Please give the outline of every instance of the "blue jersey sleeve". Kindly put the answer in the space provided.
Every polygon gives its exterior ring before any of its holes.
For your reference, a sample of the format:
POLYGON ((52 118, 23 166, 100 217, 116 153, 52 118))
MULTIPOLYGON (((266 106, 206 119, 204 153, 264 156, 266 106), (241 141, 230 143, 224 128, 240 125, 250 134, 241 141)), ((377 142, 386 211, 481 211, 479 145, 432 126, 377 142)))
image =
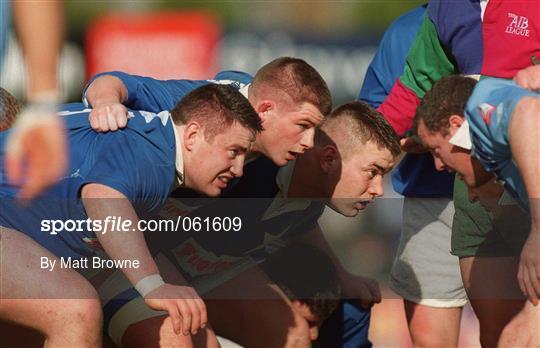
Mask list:
POLYGON ((243 86, 251 81, 251 76, 245 73, 233 71, 227 71, 221 72, 215 76, 213 80, 158 80, 153 78, 134 75, 116 71, 99 74, 94 76, 87 86, 88 86, 97 78, 104 75, 110 75, 119 78, 124 84, 128 92, 127 100, 123 103, 126 107, 136 110, 143 110, 153 112, 157 112, 173 109, 180 100, 187 94, 198 87, 211 83, 216 83, 227 84, 239 89, 243 86))
POLYGON ((91 183, 98 183, 114 189, 124 194, 134 206, 139 215, 151 215, 163 205, 174 183, 175 172, 173 159, 163 151, 141 140, 140 136, 134 131, 130 129, 123 131, 106 133, 96 139, 96 146, 89 154, 93 159, 84 164, 90 168, 80 170, 86 173, 79 187, 91 183))
POLYGON ((509 126, 517 104, 522 98, 530 96, 537 97, 540 95, 517 86, 513 81, 489 78, 479 82, 475 88, 467 104, 466 117, 469 123, 473 154, 481 163, 485 169, 495 174, 499 180, 503 181, 506 189, 526 211, 528 208, 528 200, 525 186, 519 170, 513 160, 509 140, 509 126))
POLYGON ((471 138, 473 145, 473 153, 483 159, 495 161, 510 159, 511 155, 508 133, 508 128, 515 108, 517 104, 523 97, 530 96, 534 96, 538 97, 538 94, 519 87, 513 81, 501 79, 488 78, 479 82, 475 88, 467 104, 466 113, 466 117, 470 125, 471 131, 471 138))
POLYGON ((419 29, 425 13, 427 5, 423 5, 408 12, 394 21, 385 33, 380 43, 376 53, 366 72, 365 78, 359 94, 358 99, 365 101, 374 107, 378 107, 388 95, 393 85, 403 72, 403 70, 407 55, 419 29))

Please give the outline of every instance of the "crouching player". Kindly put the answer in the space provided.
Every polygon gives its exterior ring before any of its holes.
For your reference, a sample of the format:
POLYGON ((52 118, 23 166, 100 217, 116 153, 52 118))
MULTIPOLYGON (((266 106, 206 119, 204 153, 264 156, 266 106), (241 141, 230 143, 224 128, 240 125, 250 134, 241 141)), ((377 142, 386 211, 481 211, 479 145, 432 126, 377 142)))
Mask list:
MULTIPOLYGON (((477 235, 453 235, 453 241, 468 242, 472 251, 469 257, 463 257, 460 261, 463 280, 472 304, 479 317, 481 328, 495 337, 500 337, 498 341, 500 346, 538 346, 540 342, 538 331, 540 320, 538 301, 540 294, 540 207, 540 177, 538 173, 540 166, 540 95, 519 87, 514 82, 500 79, 486 79, 479 82, 461 76, 451 76, 440 81, 426 95, 417 111, 416 122, 419 136, 432 153, 439 168, 457 171, 469 188, 470 197, 488 194, 496 197, 480 197, 481 201, 498 201, 502 190, 497 188, 493 178, 498 180, 526 214, 507 216, 512 208, 503 206, 497 224, 504 227, 499 234, 477 235), (530 303, 525 301, 519 290, 529 298, 530 303)), ((517 74, 522 78, 528 71, 539 88, 540 67, 530 67, 517 74)))
MULTIPOLYGON (((189 289, 163 282, 157 267, 137 226, 138 220, 158 212, 174 186, 184 186, 211 196, 219 195, 225 186, 221 177, 236 177, 241 175, 245 156, 256 134, 261 128, 259 117, 242 95, 229 86, 210 85, 194 90, 171 111, 157 114, 140 111, 129 111, 131 120, 126 129, 114 133, 100 134, 93 131, 88 121, 89 110, 82 104, 67 104, 62 112, 69 140, 69 167, 64 178, 44 194, 32 202, 21 202, 16 199, 19 187, 6 183, 3 162, 4 146, 10 130, 0 132, 1 182, 0 237, 2 278, 0 318, 36 329, 46 335, 46 344, 61 346, 98 346, 101 342, 101 308, 95 289, 74 268, 85 270, 91 267, 84 261, 102 255, 101 248, 112 259, 133 267, 119 267, 151 308, 166 311, 174 322, 174 330, 178 332, 181 326, 180 320, 194 311, 204 318, 206 310, 201 300, 186 293, 189 289), (112 217, 131 222, 127 231, 111 227, 107 232, 92 222, 105 222, 112 217), (53 232, 42 227, 51 221, 65 222, 66 229, 53 232), (68 228, 68 221, 75 222, 78 229, 68 228)), ((9 105, 3 101, 8 99, 6 90, 0 90, 3 107, 9 105)))
MULTIPOLYGON (((225 194, 225 198, 192 211, 186 218, 203 220, 218 217, 238 217, 242 222, 241 229, 225 231, 204 227, 198 230, 155 233, 147 237, 162 269, 170 268, 182 273, 183 277, 205 300, 212 329, 206 329, 191 337, 174 336, 170 320, 163 313, 148 311, 141 299, 119 272, 115 273, 99 286, 104 306, 105 328, 116 343, 128 346, 182 345, 187 346, 217 346, 214 332, 244 346, 271 347, 310 346, 310 327, 306 319, 297 313, 281 291, 272 286, 264 273, 255 265, 263 261, 271 253, 294 239, 312 244, 327 253, 334 264, 338 281, 345 298, 363 298, 367 303, 381 301, 377 287, 365 279, 351 275, 341 265, 324 238, 317 224, 326 204, 345 216, 355 216, 376 198, 383 195, 382 178, 392 167, 401 150, 395 134, 383 117, 363 102, 352 102, 339 107, 329 115, 318 130, 314 148, 280 169, 269 158, 259 157, 244 166, 244 176, 225 194)), ((332 342, 332 346, 347 345, 341 336, 332 342)), ((169 211, 171 219, 182 212, 169 211)), ((358 347, 364 343, 355 342, 348 345, 358 347)))

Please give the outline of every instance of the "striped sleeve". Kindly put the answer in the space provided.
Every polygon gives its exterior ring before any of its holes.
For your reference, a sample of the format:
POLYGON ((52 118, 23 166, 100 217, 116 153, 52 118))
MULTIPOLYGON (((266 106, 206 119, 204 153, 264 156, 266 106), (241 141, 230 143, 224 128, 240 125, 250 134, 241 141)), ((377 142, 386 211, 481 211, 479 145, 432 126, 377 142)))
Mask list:
POLYGON ((394 85, 389 95, 378 109, 382 113, 399 135, 403 136, 407 130, 411 129, 416 108, 419 104, 421 99, 437 80, 445 76, 456 72, 456 66, 452 60, 446 53, 438 37, 435 26, 426 14, 414 42, 409 52, 403 74, 400 78, 394 85))

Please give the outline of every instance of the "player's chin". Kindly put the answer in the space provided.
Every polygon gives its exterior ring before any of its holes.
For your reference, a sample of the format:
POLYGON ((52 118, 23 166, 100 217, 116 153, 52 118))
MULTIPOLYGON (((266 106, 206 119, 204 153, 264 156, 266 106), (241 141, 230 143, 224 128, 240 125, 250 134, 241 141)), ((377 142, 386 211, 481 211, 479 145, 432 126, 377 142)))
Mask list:
POLYGON ((271 157, 271 158, 275 165, 282 167, 283 166, 287 165, 290 160, 295 159, 293 158, 289 159, 290 156, 280 155, 275 155, 271 157))
POLYGON ((205 188, 203 193, 207 196, 212 197, 216 197, 220 195, 222 191, 226 186, 224 188, 223 185, 214 181, 213 183, 209 185, 205 188))
POLYGON ((346 217, 354 217, 358 214, 360 209, 357 209, 355 205, 353 204, 346 204, 342 205, 338 205, 333 207, 334 210, 340 214, 346 217))

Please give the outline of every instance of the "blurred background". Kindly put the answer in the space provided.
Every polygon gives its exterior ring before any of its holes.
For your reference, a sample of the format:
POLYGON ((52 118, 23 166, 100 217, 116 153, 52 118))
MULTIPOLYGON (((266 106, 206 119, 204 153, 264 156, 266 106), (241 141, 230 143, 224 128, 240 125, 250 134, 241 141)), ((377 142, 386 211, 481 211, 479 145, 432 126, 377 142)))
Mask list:
MULTIPOLYGON (((60 63, 59 72, 65 101, 80 101, 85 82, 95 73, 111 70, 117 70, 164 79, 178 78, 201 79, 212 78, 219 70, 240 70, 253 74, 260 66, 279 56, 293 56, 303 58, 317 69, 326 80, 332 91, 335 105, 357 98, 366 71, 384 31, 396 17, 424 2, 411 0, 355 1, 177 1, 156 0, 152 1, 65 1, 66 25, 66 41, 60 63)), ((345 265, 353 273, 378 279, 383 290, 384 302, 375 306, 370 334, 375 346, 400 347, 410 345, 401 301, 385 285, 399 238, 403 200, 392 190, 388 174, 385 187, 385 196, 353 219, 345 218, 329 210, 325 212, 321 222, 324 232, 345 265)), ((22 54, 13 35, 4 58, 0 65, 0 84, 23 100, 25 88, 25 71, 22 54)), ((476 321, 468 308, 464 315, 460 346, 478 345, 476 321)))

